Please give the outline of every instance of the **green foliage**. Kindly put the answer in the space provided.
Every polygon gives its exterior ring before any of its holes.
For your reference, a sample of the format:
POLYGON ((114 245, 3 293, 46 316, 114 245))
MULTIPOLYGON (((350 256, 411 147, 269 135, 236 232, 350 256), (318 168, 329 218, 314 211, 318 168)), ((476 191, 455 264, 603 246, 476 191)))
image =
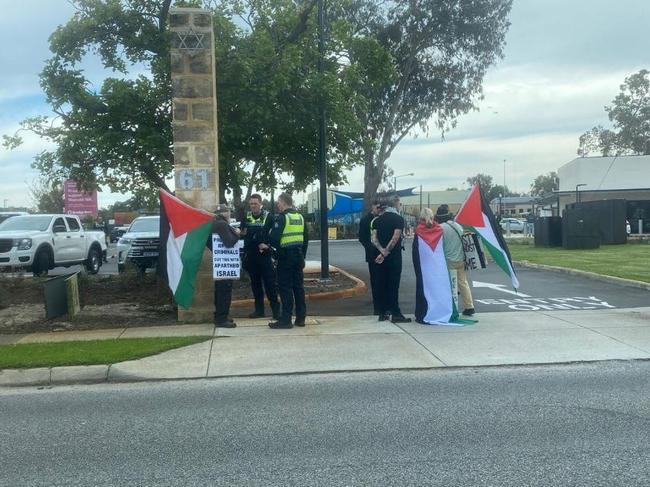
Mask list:
POLYGON ((616 96, 611 105, 604 108, 614 129, 608 129, 601 126, 594 127, 580 136, 579 141, 578 155, 585 156, 595 152, 603 156, 624 155, 650 155, 650 79, 648 70, 643 69, 625 79, 625 83, 620 86, 620 93, 616 96))
POLYGON ((556 172, 552 171, 545 175, 544 174, 537 176, 531 185, 530 190, 531 196, 542 196, 548 194, 550 194, 559 189, 559 180, 558 176, 556 172))
POLYGON ((32 203, 39 213, 63 213, 64 205, 64 193, 63 186, 59 180, 48 180, 45 178, 40 178, 32 183, 29 189, 30 197, 32 203))
POLYGON ((492 176, 480 173, 475 176, 466 178, 467 183, 471 186, 478 182, 487 199, 490 201, 501 196, 505 197, 514 196, 518 195, 507 188, 507 186, 499 185, 494 185, 492 176))
POLYGON ((479 2, 471 0, 422 0, 379 3, 368 0, 342 0, 331 5, 333 21, 332 36, 340 45, 339 61, 343 78, 356 95, 348 103, 362 129, 353 146, 364 158, 365 199, 367 204, 381 182, 387 161, 401 140, 417 127, 426 134, 431 129, 444 133, 454 127, 459 116, 475 108, 475 103, 481 96, 481 85, 487 69, 501 56, 509 23, 507 19, 512 0, 490 0, 479 2))
MULTIPOLYGON (((21 130, 31 131, 55 144, 55 149, 37 154, 33 165, 46 177, 60 179, 72 178, 85 189, 94 189, 101 185, 109 187, 111 191, 151 192, 151 188, 166 187, 164 179, 172 169, 171 148, 170 81, 166 31, 167 13, 172 0, 71 0, 77 10, 72 18, 49 37, 52 54, 40 75, 41 84, 55 117, 36 117, 23 120, 21 130), (96 89, 87 78, 81 68, 82 60, 96 56, 111 74, 96 89)), ((5 137, 5 146, 14 147, 21 141, 16 137, 5 137)))
MULTIPOLYGON (((279 185, 288 191, 305 189, 317 176, 318 109, 322 104, 328 116, 328 175, 331 185, 345 182, 344 171, 359 163, 365 164, 365 192, 368 200, 381 183, 388 159, 400 141, 417 127, 426 133, 431 127, 443 133, 453 127, 458 116, 475 108, 485 72, 502 54, 511 0, 434 0, 400 1, 381 4, 367 0, 333 0, 328 3, 328 31, 323 75, 317 71, 318 51, 315 0, 298 5, 290 0, 225 0, 221 2, 175 1, 175 6, 202 5, 213 9, 216 47, 220 164, 222 190, 232 189, 236 204, 242 197, 241 186, 267 191, 279 185), (290 174, 290 180, 279 181, 280 174, 290 174)), ((22 127, 54 142, 56 149, 39 154, 33 165, 49 177, 72 178, 87 190, 102 185, 118 192, 130 191, 152 198, 172 172, 171 95, 166 17, 173 0, 71 0, 78 9, 73 18, 54 32, 49 40, 52 54, 41 74, 41 83, 56 118, 40 117, 24 120, 22 127), (85 76, 80 62, 87 57, 96 57, 111 74, 96 90, 85 76)), ((5 146, 14 147, 21 142, 19 134, 4 137, 5 146)))

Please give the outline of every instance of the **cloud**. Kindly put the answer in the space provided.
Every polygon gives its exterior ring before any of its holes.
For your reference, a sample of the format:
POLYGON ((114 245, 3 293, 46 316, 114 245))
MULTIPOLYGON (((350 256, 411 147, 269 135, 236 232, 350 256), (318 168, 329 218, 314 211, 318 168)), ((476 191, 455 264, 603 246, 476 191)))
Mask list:
MULTIPOLYGON (((646 31, 650 21, 650 0, 626 0, 622 2, 607 0, 514 0, 504 59, 489 71, 484 83, 484 99, 479 102, 480 111, 467 114, 459 118, 457 128, 447 134, 444 143, 437 133, 404 139, 388 162, 397 174, 415 172, 416 176, 398 179, 400 187, 422 185, 427 189, 443 189, 449 186, 461 186, 466 178, 479 172, 490 173, 499 184, 503 178, 503 160, 506 159, 506 182, 511 188, 526 191, 535 176, 553 170, 574 158, 579 135, 594 125, 609 122, 603 108, 615 97, 624 78, 648 65, 646 31)), ((4 5, 0 23, 0 45, 12 47, 0 50, 0 66, 9 66, 0 73, 0 134, 7 133, 25 116, 50 113, 39 86, 37 76, 49 54, 47 38, 57 26, 66 22, 75 11, 67 0, 24 0, 4 5)), ((29 168, 32 158, 43 146, 42 141, 30 138, 20 151, 5 155, 0 148, 0 168, 11 168, 0 181, 0 195, 10 195, 11 202, 27 202, 25 181, 33 179, 37 174, 29 168)), ((97 87, 108 74, 96 59, 88 59, 84 64, 87 76, 97 87)), ((363 168, 358 167, 348 173, 349 189, 363 189, 363 168)), ((100 193, 100 207, 129 196, 100 193)), ((135 68, 133 77, 142 71, 135 68)))

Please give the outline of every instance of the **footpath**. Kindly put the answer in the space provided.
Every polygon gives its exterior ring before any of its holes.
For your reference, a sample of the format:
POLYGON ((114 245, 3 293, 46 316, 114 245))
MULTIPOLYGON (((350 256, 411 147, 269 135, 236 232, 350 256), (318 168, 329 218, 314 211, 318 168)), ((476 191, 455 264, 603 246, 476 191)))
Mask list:
POLYGON ((502 366, 565 363, 591 361, 650 359, 650 307, 622 309, 480 313, 478 324, 462 327, 421 325, 416 323, 396 325, 389 322, 378 322, 374 316, 310 318, 306 327, 283 330, 269 330, 266 320, 239 320, 236 329, 216 328, 212 325, 190 325, 14 335, 0 335, 0 344, 170 336, 206 336, 204 342, 136 360, 104 365, 44 368, 0 371, 0 386, 41 386, 70 383, 111 382, 208 378, 256 375, 461 367, 502 366))

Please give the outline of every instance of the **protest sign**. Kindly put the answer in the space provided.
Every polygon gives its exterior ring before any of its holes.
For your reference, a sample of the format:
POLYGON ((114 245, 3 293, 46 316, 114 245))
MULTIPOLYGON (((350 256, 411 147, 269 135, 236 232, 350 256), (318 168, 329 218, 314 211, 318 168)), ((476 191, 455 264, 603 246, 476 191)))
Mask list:
POLYGON ((218 280, 239 279, 241 274, 240 249, 242 246, 242 241, 238 241, 236 245, 230 248, 225 246, 218 234, 212 234, 213 252, 213 279, 218 280))
POLYGON ((481 268, 486 268, 486 262, 485 257, 480 239, 476 234, 471 233, 467 233, 462 236, 462 241, 465 254, 465 270, 473 270, 481 268))

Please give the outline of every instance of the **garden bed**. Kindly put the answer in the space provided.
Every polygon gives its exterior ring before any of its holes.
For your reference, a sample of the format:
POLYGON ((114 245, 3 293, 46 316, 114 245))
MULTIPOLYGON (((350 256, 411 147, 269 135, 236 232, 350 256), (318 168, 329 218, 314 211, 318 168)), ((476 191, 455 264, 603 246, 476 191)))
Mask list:
MULTIPOLYGON (((178 324, 177 309, 167 285, 154 274, 141 274, 134 271, 116 275, 79 275, 79 287, 82 310, 72 321, 66 316, 50 320, 45 320, 44 291, 44 279, 25 276, 5 275, 0 274, 0 334, 28 333, 38 331, 59 331, 170 325, 178 324)), ((313 299, 333 293, 335 298, 341 293, 356 286, 357 282, 343 273, 334 272, 330 281, 322 282, 316 276, 306 275, 305 280, 305 291, 313 299)), ((243 317, 252 311, 250 283, 246 275, 240 280, 233 283, 233 317, 243 317)))

